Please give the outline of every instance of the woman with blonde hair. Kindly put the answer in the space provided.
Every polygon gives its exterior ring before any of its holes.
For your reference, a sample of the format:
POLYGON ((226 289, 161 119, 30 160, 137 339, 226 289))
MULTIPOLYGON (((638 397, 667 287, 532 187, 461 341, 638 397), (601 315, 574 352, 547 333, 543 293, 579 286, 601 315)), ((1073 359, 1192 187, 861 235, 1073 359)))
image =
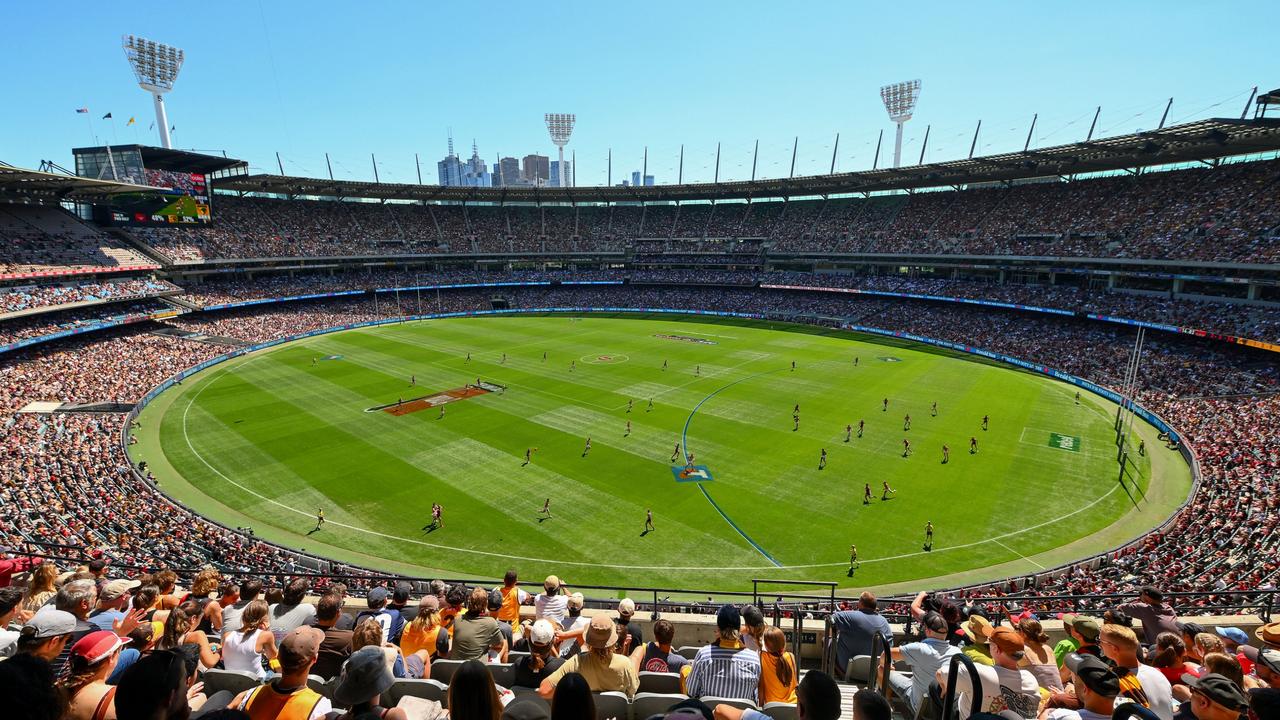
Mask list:
POLYGON ((1019 666, 1031 672, 1040 686, 1052 692, 1062 692, 1065 686, 1062 680, 1053 649, 1048 643, 1049 638, 1043 630, 1041 623, 1034 618, 1025 617, 1017 622, 1016 629, 1024 643, 1024 656, 1019 662, 1019 666))
POLYGON ((274 634, 268 629, 269 619, 269 606, 264 600, 254 600, 246 606, 241 617, 241 626, 239 630, 226 633, 223 639, 222 656, 225 669, 249 672, 260 680, 265 680, 268 674, 263 665, 263 658, 272 659, 277 656, 277 652, 274 634))
POLYGON ((441 617, 439 611, 439 599, 432 595, 427 595, 420 600, 418 612, 411 622, 403 629, 400 641, 401 650, 406 655, 411 655, 421 650, 427 651, 428 655, 433 658, 437 656, 437 641, 439 633, 443 628, 441 617))
POLYGON ((20 612, 24 614, 24 619, 28 619, 54 596, 57 591, 55 584, 58 573, 56 565, 50 562, 44 562, 32 571, 29 584, 20 604, 20 612))
POLYGON ((786 635, 779 627, 769 626, 762 631, 763 645, 760 655, 761 667, 759 696, 761 705, 771 702, 782 702, 796 704, 796 689, 798 682, 798 674, 794 655, 786 649, 786 635))

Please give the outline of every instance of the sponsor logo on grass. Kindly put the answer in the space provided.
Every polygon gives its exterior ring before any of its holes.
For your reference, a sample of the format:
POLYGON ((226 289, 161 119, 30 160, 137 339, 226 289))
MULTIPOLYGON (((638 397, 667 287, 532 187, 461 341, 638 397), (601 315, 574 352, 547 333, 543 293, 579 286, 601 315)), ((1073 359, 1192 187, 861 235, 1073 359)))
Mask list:
POLYGON ((683 335, 661 334, 655 334, 654 337, 662 339, 708 345, 718 345, 715 341, 705 339, 705 338, 692 337, 683 335))
POLYGON ((677 482, 708 482, 714 479, 708 468, 703 465, 693 465, 691 466, 672 466, 671 470, 677 482))
POLYGON ((901 362, 900 358, 893 356, 879 356, 877 359, 883 362, 894 363, 901 362))
POLYGON ((585 355, 578 360, 587 364, 612 364, 626 362, 630 357, 625 354, 598 354, 596 355, 585 355))
POLYGON ((1049 446, 1064 450, 1078 452, 1080 447, 1081 441, 1079 437, 1055 433, 1049 433, 1049 446))

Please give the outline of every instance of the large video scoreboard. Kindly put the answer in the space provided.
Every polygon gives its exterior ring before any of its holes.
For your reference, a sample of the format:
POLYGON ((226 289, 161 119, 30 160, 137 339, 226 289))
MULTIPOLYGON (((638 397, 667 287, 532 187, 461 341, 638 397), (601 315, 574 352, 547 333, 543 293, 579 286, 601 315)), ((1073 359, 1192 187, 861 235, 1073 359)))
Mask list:
POLYGON ((114 195, 109 205, 94 206, 95 222, 110 225, 153 226, 198 226, 212 223, 213 217, 209 174, 244 165, 241 161, 195 153, 134 145, 105 147, 79 148, 73 150, 77 175, 99 179, 110 179, 158 189, 146 193, 114 195))

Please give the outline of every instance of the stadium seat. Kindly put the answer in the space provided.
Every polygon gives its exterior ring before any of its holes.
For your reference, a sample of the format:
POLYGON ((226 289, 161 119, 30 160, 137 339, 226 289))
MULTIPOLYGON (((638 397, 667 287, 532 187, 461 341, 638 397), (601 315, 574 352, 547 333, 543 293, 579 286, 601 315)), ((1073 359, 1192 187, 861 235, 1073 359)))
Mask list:
POLYGON ((211 695, 221 690, 228 690, 234 695, 262 684, 262 681, 247 672, 241 671, 211 669, 206 671, 202 678, 205 685, 205 691, 207 695, 211 695))
POLYGON ((861 655, 850 658, 845 671, 844 679, 846 682, 865 683, 869 681, 871 670, 871 660, 870 656, 861 655))
POLYGON ((639 691, 651 693, 681 693, 680 677, 679 673, 639 671, 639 691))
POLYGON ((487 666, 496 684, 505 688, 509 688, 514 682, 515 676, 514 665, 510 663, 494 663, 487 666))
POLYGON ((679 693, 662 693, 638 692, 632 701, 632 717, 638 720, 642 720, 656 714, 665 713, 667 709, 676 704, 687 700, 689 696, 679 693))
POLYGON ((771 702, 764 705, 761 711, 773 720, 798 720, 798 712, 796 704, 780 702, 771 702))
POLYGON ((706 696, 699 699, 707 706, 713 708, 717 705, 724 704, 741 709, 759 709, 757 705, 752 701, 741 698, 733 698, 714 696, 706 696))
POLYGON ((691 660, 695 658, 697 653, 701 648, 701 646, 682 646, 676 649, 677 653, 686 658, 691 660))
POLYGON ((536 695, 539 691, 535 688, 520 686, 513 686, 508 688, 508 689, 512 691, 515 696, 519 696, 531 694, 536 695))
POLYGON ((443 706, 447 705, 447 684, 431 679, 424 680, 414 679, 397 679, 388 690, 382 694, 381 703, 382 707, 395 707, 402 697, 409 696, 433 700, 439 703, 443 706))
POLYGON ((432 662, 430 669, 431 679, 443 683, 447 686, 456 670, 464 663, 459 660, 439 659, 432 662))
POLYGON ((332 699, 336 678, 327 680, 325 678, 315 675, 308 675, 307 686, 314 691, 326 698, 332 699))
POLYGON ((517 663, 520 659, 529 657, 531 653, 527 652, 513 651, 508 653, 508 662, 512 664, 517 663))
POLYGON ((613 691, 594 693, 596 710, 596 720, 630 720, 631 705, 627 697, 624 693, 613 691))

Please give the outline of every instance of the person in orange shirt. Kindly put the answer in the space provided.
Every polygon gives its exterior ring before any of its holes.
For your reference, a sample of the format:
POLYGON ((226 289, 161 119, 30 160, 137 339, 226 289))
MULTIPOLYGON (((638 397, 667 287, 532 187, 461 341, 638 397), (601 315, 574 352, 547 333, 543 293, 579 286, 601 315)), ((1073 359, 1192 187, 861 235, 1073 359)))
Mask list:
POLYGON ((517 572, 513 568, 506 572, 503 585, 499 590, 502 597, 502 605, 495 616, 497 620, 504 623, 513 628, 519 623, 520 615, 520 606, 531 602, 531 596, 517 586, 517 572))
POLYGON ((786 638, 784 632, 778 627, 770 626, 765 629, 763 637, 764 647, 760 655, 761 665, 760 686, 759 693, 761 705, 771 702, 797 703, 796 690, 798 682, 798 673, 794 655, 786 649, 786 638))
POLYGON ((435 595, 427 595, 420 599, 418 613, 414 618, 403 630, 400 641, 400 646, 404 655, 411 655, 420 650, 426 650, 431 658, 435 658, 437 654, 437 642, 439 634, 443 627, 439 610, 439 601, 435 595))

